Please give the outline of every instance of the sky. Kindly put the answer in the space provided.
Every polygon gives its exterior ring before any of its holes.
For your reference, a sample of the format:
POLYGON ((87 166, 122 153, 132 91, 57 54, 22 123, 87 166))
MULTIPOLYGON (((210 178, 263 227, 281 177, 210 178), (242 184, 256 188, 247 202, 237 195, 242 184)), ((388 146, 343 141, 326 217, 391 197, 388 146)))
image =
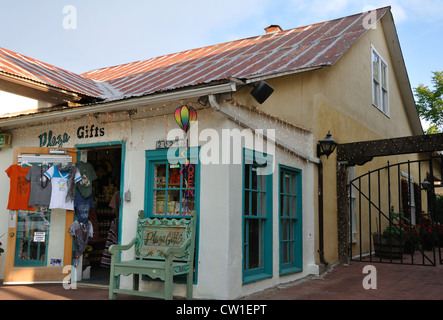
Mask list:
POLYGON ((278 24, 285 30, 342 17, 385 6, 391 6, 412 89, 422 83, 431 87, 431 71, 443 70, 443 0, 371 0, 367 1, 359 0, 227 0, 219 1, 197 0, 180 1, 138 0, 117 1, 89 0, 0 0, 0 46, 73 72, 80 73, 104 67, 148 59, 162 55, 264 34, 264 28, 272 24, 278 24))

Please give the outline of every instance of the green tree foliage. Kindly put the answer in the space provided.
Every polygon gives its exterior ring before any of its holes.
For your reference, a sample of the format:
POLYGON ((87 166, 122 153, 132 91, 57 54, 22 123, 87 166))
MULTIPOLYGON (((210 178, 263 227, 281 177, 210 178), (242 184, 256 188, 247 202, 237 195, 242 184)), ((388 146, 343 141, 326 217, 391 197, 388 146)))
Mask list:
POLYGON ((426 133, 429 134, 443 132, 443 71, 436 71, 431 73, 433 73, 432 82, 434 86, 433 90, 428 87, 421 84, 416 88, 414 89, 416 98, 416 104, 418 113, 421 118, 429 122, 430 126, 426 133))

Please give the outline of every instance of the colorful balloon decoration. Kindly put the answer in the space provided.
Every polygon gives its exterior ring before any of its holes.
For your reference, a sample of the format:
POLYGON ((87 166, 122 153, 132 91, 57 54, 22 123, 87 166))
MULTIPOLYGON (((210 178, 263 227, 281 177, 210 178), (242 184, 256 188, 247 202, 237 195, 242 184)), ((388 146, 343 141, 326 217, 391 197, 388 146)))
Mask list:
POLYGON ((175 118, 176 121, 181 128, 182 128, 186 134, 190 127, 197 118, 197 113, 195 109, 191 107, 186 105, 182 105, 176 109, 174 114, 175 118))

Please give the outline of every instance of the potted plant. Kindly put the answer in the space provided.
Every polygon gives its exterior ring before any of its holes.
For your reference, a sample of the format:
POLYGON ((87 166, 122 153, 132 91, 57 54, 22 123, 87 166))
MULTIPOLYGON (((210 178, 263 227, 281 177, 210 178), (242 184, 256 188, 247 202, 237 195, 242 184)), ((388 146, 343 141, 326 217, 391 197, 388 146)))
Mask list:
POLYGON ((0 257, 1 255, 4 251, 5 250, 1 247, 2 245, 1 241, 0 244, 0 257))
POLYGON ((383 258, 398 259, 402 258, 403 253, 413 254, 419 241, 420 231, 420 226, 411 224, 409 220, 400 213, 394 213, 391 206, 390 215, 391 221, 384 229, 381 235, 377 232, 373 234, 373 238, 375 255, 383 258))

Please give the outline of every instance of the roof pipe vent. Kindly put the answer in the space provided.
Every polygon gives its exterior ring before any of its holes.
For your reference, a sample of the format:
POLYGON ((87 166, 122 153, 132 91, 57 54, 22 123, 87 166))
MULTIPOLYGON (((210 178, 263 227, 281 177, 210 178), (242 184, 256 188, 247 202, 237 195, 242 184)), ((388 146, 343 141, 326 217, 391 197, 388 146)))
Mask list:
POLYGON ((281 27, 277 25, 271 25, 266 28, 265 27, 266 34, 278 32, 283 31, 281 27))

